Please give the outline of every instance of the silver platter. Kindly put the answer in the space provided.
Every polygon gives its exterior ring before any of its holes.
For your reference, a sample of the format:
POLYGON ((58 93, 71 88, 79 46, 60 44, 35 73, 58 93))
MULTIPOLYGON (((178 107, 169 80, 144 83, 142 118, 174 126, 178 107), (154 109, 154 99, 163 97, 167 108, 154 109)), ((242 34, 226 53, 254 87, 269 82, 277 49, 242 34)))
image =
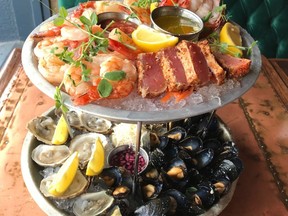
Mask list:
MULTIPOLYGON (((251 88, 256 81, 259 75, 262 63, 261 58, 261 54, 258 46, 254 46, 250 58, 252 61, 250 72, 239 82, 241 82, 240 86, 226 92, 221 93, 220 97, 216 99, 212 99, 195 105, 186 105, 178 109, 173 109, 157 111, 133 111, 120 109, 116 109, 94 104, 90 104, 83 106, 79 106, 75 107, 68 94, 64 93, 63 94, 64 103, 70 108, 92 114, 112 121, 132 123, 140 122, 149 123, 157 123, 177 120, 195 116, 212 111, 233 101, 238 98, 251 88)), ((38 64, 36 57, 33 52, 36 43, 29 37, 33 34, 39 31, 40 26, 45 22, 50 21, 56 17, 53 16, 41 24, 33 30, 24 43, 22 53, 22 64, 27 75, 33 84, 49 97, 54 98, 55 86, 51 85, 40 73, 37 66, 38 64)), ((244 47, 252 44, 254 40, 245 29, 240 27, 244 47)))
MULTIPOLYGON (((65 216, 69 214, 63 210, 59 209, 50 199, 46 197, 39 191, 40 183, 43 178, 39 172, 45 168, 41 167, 34 162, 31 157, 32 150, 38 146, 41 142, 36 139, 32 133, 28 132, 26 136, 22 147, 21 156, 21 169, 23 178, 26 186, 30 194, 39 207, 49 216, 65 216)), ((238 179, 233 182, 231 187, 228 193, 224 196, 206 212, 200 216, 216 216, 220 214, 228 205, 232 198, 237 184, 238 179)), ((223 131, 223 136, 225 140, 233 140, 231 133, 229 129, 222 121, 219 117, 220 127, 223 131)), ((54 107, 50 109, 42 115, 49 116, 55 119, 55 112, 54 107)))

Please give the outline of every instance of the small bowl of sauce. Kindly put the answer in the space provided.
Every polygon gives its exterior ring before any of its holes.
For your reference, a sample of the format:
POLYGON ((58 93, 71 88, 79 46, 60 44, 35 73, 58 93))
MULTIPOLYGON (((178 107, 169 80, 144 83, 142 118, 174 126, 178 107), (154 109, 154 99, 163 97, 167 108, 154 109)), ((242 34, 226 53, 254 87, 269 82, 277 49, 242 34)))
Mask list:
POLYGON ((182 39, 196 41, 198 40, 199 35, 203 28, 203 23, 200 17, 191 11, 187 9, 182 8, 175 6, 164 6, 156 8, 152 11, 151 15, 152 27, 157 30, 179 37, 179 39, 182 39))

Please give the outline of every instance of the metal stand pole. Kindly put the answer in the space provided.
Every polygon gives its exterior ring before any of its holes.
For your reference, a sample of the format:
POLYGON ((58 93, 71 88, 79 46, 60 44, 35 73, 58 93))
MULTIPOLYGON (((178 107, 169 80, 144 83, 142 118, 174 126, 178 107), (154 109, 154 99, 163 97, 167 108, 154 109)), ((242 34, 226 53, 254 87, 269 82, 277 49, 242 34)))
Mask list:
POLYGON ((135 156, 134 173, 132 193, 134 196, 136 192, 136 188, 138 181, 138 168, 139 154, 141 142, 141 136, 142 122, 137 122, 136 135, 136 141, 135 156))

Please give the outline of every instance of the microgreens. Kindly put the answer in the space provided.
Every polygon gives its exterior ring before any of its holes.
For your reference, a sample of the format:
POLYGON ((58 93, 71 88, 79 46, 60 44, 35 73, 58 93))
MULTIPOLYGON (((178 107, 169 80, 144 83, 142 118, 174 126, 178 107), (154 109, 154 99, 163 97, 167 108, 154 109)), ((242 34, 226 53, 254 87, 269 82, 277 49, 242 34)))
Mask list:
POLYGON ((139 0, 137 1, 132 3, 133 6, 136 6, 142 8, 149 8, 150 4, 154 2, 158 2, 158 0, 139 0))
POLYGON ((69 109, 67 107, 64 103, 62 95, 60 89, 62 84, 58 87, 56 87, 54 97, 56 110, 60 110, 59 109, 63 112, 61 113, 67 113, 69 109))
POLYGON ((113 89, 113 87, 109 80, 112 81, 119 81, 125 78, 126 77, 126 73, 124 71, 120 70, 116 70, 116 71, 107 72, 101 80, 97 88, 97 89, 99 93, 102 98, 108 97, 111 93, 113 89))
POLYGON ((249 56, 251 55, 253 48, 257 43, 257 41, 254 41, 249 47, 239 46, 227 45, 229 44, 225 43, 219 41, 219 37, 218 32, 214 32, 207 37, 207 38, 211 46, 215 48, 219 51, 223 53, 228 53, 234 55, 236 57, 241 57, 239 53, 236 54, 231 52, 228 48, 231 47, 235 47, 241 50, 246 51, 246 55, 249 56))
POLYGON ((222 19, 226 21, 227 19, 226 15, 225 17, 226 4, 221 4, 223 5, 218 6, 213 9, 213 11, 210 11, 206 16, 202 18, 202 20, 204 23, 209 21, 210 17, 211 19, 212 17, 213 12, 219 13, 220 14, 222 19))

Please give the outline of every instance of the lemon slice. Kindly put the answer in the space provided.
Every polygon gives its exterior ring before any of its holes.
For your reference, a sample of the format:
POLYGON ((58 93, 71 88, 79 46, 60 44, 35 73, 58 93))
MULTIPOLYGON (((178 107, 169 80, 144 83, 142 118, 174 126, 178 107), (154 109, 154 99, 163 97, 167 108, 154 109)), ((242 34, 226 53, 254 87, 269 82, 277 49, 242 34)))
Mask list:
POLYGON ((105 151, 102 143, 99 137, 97 137, 95 145, 93 150, 89 161, 87 166, 86 173, 87 176, 93 176, 97 175, 101 173, 104 167, 105 159, 105 151))
POLYGON ((59 145, 63 144, 67 141, 69 133, 68 128, 67 122, 66 121, 63 115, 62 115, 59 120, 56 127, 55 131, 52 138, 52 144, 59 145))
POLYGON ((71 184, 76 174, 78 167, 79 163, 78 152, 74 152, 63 164, 60 168, 52 182, 48 190, 49 193, 57 197, 57 196, 61 196, 68 188, 71 184))
POLYGON ((163 48, 174 46, 178 43, 178 38, 174 36, 160 32, 157 31, 145 25, 139 25, 136 30, 135 29, 132 33, 132 38, 135 44, 139 46, 143 51, 150 52, 156 52, 163 48))
POLYGON ((227 22, 222 28, 219 36, 220 42, 229 44, 228 45, 228 54, 241 57, 243 53, 241 52, 243 51, 238 48, 234 46, 242 46, 242 39, 240 33, 240 29, 236 26, 232 24, 229 22, 227 22))

